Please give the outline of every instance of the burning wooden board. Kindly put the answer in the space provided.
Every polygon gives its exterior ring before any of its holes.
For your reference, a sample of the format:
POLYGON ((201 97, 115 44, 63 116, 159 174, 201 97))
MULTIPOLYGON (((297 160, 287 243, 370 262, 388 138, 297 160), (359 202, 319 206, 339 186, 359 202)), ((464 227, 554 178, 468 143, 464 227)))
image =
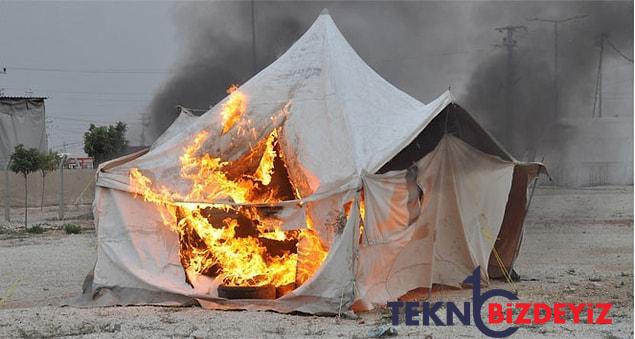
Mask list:
POLYGON ((219 296, 231 299, 268 298, 282 296, 295 288, 297 257, 298 230, 283 232, 279 231, 269 232, 260 226, 258 218, 254 218, 253 210, 250 214, 246 208, 234 207, 200 207, 193 211, 182 207, 177 207, 177 221, 182 231, 179 236, 181 263, 185 269, 214 278, 223 276, 223 284, 218 288, 219 296))

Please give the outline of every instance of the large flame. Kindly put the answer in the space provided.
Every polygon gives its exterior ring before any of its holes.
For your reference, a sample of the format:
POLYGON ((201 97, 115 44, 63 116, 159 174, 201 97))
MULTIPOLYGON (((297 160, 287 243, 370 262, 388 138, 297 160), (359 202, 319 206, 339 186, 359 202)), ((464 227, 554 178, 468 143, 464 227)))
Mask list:
MULTIPOLYGON (((163 206, 162 211, 163 222, 177 232, 181 241, 180 255, 183 266, 191 274, 204 274, 222 277, 224 285, 255 286, 271 284, 277 287, 292 284, 302 284, 315 273, 325 258, 328 250, 313 227, 311 220, 307 217, 307 228, 293 231, 283 231, 259 213, 257 207, 232 204, 261 203, 273 203, 281 201, 277 188, 272 185, 276 159, 279 155, 276 150, 279 131, 275 128, 266 138, 264 149, 255 172, 245 174, 236 179, 228 178, 227 169, 231 168, 232 163, 202 152, 202 148, 209 135, 206 131, 199 132, 185 149, 180 159, 180 176, 191 182, 191 189, 184 195, 174 193, 163 187, 156 189, 150 179, 134 167, 130 172, 130 181, 133 191, 143 196, 144 200, 163 206), (204 206, 194 203, 182 203, 186 201, 208 201, 204 206)), ((227 133, 246 110, 246 96, 233 86, 229 90, 231 94, 222 109, 223 133, 227 133)))

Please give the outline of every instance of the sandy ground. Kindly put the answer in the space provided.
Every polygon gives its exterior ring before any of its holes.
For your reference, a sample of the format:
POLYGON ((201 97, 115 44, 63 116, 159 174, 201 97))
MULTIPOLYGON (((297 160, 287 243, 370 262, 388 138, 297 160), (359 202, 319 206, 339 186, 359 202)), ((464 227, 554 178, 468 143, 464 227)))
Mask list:
MULTIPOLYGON (((59 229, 62 223, 54 220, 55 210, 38 220, 33 212, 34 223, 43 223, 47 231, 43 234, 26 234, 18 224, 0 225, 0 307, 0 337, 83 337, 87 338, 172 337, 329 337, 366 338, 370 330, 389 322, 389 313, 384 310, 361 314, 359 319, 340 319, 325 317, 286 315, 269 312, 225 312, 204 310, 198 307, 177 308, 163 307, 119 307, 80 309, 58 306, 80 293, 82 281, 95 261, 95 235, 86 216, 90 206, 81 206, 68 214, 74 223, 81 224, 85 229, 81 235, 67 235, 59 229)), ((540 187, 536 192, 528 218, 523 247, 516 268, 523 278, 513 286, 503 282, 493 282, 489 288, 517 289, 522 301, 546 302, 608 302, 614 305, 611 311, 612 325, 552 325, 523 327, 515 334, 520 337, 593 337, 602 338, 633 337, 633 187, 603 187, 601 188, 570 190, 540 187)), ((437 338, 483 336, 472 326, 432 327, 408 327, 401 325, 396 328, 400 336, 429 337, 437 338)), ((469 300, 471 290, 438 291, 431 298, 437 301, 456 301, 469 300)))

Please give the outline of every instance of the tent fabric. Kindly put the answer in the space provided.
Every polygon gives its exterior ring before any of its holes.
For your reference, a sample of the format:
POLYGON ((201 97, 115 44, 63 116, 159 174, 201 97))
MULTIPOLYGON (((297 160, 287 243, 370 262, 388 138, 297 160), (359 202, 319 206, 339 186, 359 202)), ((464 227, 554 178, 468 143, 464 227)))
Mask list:
POLYGON ((514 263, 519 254, 520 249, 524 233, 524 227, 523 222, 527 212, 528 206, 527 192, 529 183, 545 170, 541 164, 527 163, 529 164, 517 164, 515 167, 509 196, 501 229, 498 234, 495 246, 496 251, 490 255, 490 261, 488 273, 490 277, 500 279, 505 278, 505 272, 512 272, 514 263))
POLYGON ((224 309, 271 310, 282 312, 300 312, 314 314, 324 314, 347 313, 353 302, 355 294, 355 269, 356 263, 354 259, 357 254, 357 239, 359 239, 359 196, 356 196, 350 212, 350 216, 341 234, 331 248, 325 261, 315 275, 301 286, 288 294, 274 301, 267 300, 253 301, 255 300, 231 301, 221 299, 215 300, 199 300, 203 308, 224 309))
POLYGON ((292 180, 303 196, 330 191, 334 188, 355 180, 364 171, 373 173, 413 139, 437 113, 453 100, 448 91, 429 104, 425 105, 396 88, 376 74, 356 53, 343 37, 328 14, 323 14, 293 46, 276 61, 242 85, 240 89, 247 97, 247 111, 238 124, 256 132, 241 134, 238 127, 221 136, 220 112, 227 98, 196 120, 200 123, 191 124, 170 140, 154 146, 148 154, 100 176, 127 182, 129 168, 136 167, 176 191, 188 184, 178 174, 178 158, 193 136, 203 130, 211 132, 205 147, 224 159, 234 160, 244 154, 274 128, 284 124, 280 142, 292 180), (289 113, 273 121, 271 117, 279 115, 286 106, 289 113))
POLYGON ((445 135, 435 149, 416 164, 418 172, 416 182, 410 184, 407 178, 407 171, 396 171, 378 175, 367 175, 364 179, 365 205, 367 209, 360 251, 358 277, 359 299, 368 309, 374 304, 384 304, 388 301, 395 300, 407 292, 419 287, 430 288, 434 283, 457 287, 479 264, 486 282, 489 257, 501 225, 511 185, 514 163, 480 152, 454 136, 445 135), (423 193, 420 199, 420 216, 410 223, 405 216, 409 204, 401 198, 393 198, 407 196, 411 185, 418 186, 423 193))
POLYGON ((45 107, 43 98, 24 98, 0 97, 0 165, 6 164, 15 147, 19 144, 23 144, 28 148, 35 148, 42 151, 47 150, 47 142, 45 126, 45 107))
MULTIPOLYGON (((479 264, 486 275, 489 256, 503 219, 515 162, 489 154, 465 143, 458 132, 445 133, 428 146, 433 152, 410 162, 404 170, 376 174, 428 130, 428 125, 444 111, 454 106, 452 96, 448 91, 426 106, 388 83, 363 62, 343 37, 328 14, 322 14, 302 37, 281 57, 239 88, 247 96, 247 110, 234 127, 224 134, 220 113, 227 98, 198 118, 182 114, 151 148, 102 164, 98 170, 94 210, 98 245, 96 265, 85 286, 80 305, 133 304, 185 304, 195 300, 205 308, 292 311, 320 314, 345 312, 357 300, 369 307, 393 299, 412 289, 438 283, 455 286, 479 264), (130 169, 137 168, 157 185, 176 193, 187 193, 192 184, 179 175, 179 158, 194 136, 203 131, 209 133, 200 151, 228 161, 242 159, 275 129, 279 128, 280 151, 293 185, 303 198, 269 205, 281 211, 276 215, 283 230, 307 226, 300 221, 310 215, 314 229, 329 249, 326 259, 316 273, 297 289, 277 300, 228 300, 218 297, 215 287, 218 282, 206 276, 187 276, 180 262, 178 236, 162 220, 168 208, 145 202, 128 180, 130 169)), ((475 130, 470 136, 474 142, 489 136, 475 130)), ((497 145, 482 139, 481 144, 495 150, 497 145)))
MULTIPOLYGON (((178 255, 179 245, 178 236, 164 225, 158 207, 139 198, 133 198, 126 192, 98 187, 94 210, 98 236, 97 261, 83 295, 75 304, 80 306, 93 305, 117 304, 121 305, 142 304, 183 305, 195 299, 204 307, 226 309, 262 309, 284 312, 328 313, 340 308, 347 310, 354 299, 354 252, 356 248, 354 239, 358 239, 359 221, 358 204, 354 189, 323 198, 328 206, 338 206, 341 210, 347 201, 354 201, 345 225, 340 233, 333 232, 331 247, 327 257, 317 273, 299 288, 275 301, 263 301, 247 307, 244 301, 225 300, 218 297, 216 288, 219 284, 203 279, 195 280, 190 277, 193 287, 186 283, 185 274, 178 255), (139 297, 139 291, 144 291, 145 301, 139 297)), ((330 223, 317 211, 312 214, 318 224, 323 225, 330 223)), ((305 208, 310 209, 312 204, 322 204, 321 199, 304 203, 305 208)))
POLYGON ((177 135, 188 126, 197 121, 198 117, 194 115, 191 111, 184 107, 180 107, 180 112, 175 121, 152 143, 151 149, 154 149, 163 144, 169 140, 177 135))

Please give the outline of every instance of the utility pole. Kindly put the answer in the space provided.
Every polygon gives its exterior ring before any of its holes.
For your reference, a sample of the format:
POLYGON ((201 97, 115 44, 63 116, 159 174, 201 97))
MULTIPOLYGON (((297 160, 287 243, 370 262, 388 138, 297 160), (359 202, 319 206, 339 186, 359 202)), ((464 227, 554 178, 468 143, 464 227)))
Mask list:
POLYGON ((602 117, 602 69, 604 48, 604 44, 607 37, 606 33, 602 33, 600 36, 600 50, 598 66, 597 74, 596 79, 596 84, 594 96, 593 112, 592 117, 596 117, 596 111, 598 112, 597 117, 600 118, 602 117))
POLYGON ((257 64, 256 43, 256 33, 255 12, 255 0, 251 0, 251 17, 252 39, 252 62, 253 74, 255 75, 257 71, 257 64))
MULTIPOLYGON (((1 71, 0 70, 0 74, 6 75, 7 72, 6 67, 3 67, 1 71)), ((0 87, 0 96, 4 96, 4 88, 0 87)))
POLYGON ((559 25, 563 23, 587 17, 587 15, 579 15, 575 16, 561 19, 550 19, 538 18, 526 19, 529 21, 535 21, 549 23, 553 24, 554 30, 554 77, 553 81, 554 101, 554 120, 557 120, 559 117, 559 96, 558 73, 558 33, 559 25))
POLYGON ((149 128, 150 124, 150 120, 148 112, 142 112, 139 119, 141 123, 141 136, 140 134, 141 144, 144 146, 150 146, 148 140, 146 140, 146 129, 149 128))
POLYGON ((514 135, 515 129, 511 128, 511 125, 515 119, 514 118, 514 113, 513 100, 514 102, 513 88, 515 80, 514 53, 514 48, 517 47, 517 42, 513 36, 515 32, 520 30, 527 31, 527 27, 520 25, 513 26, 509 25, 507 26, 495 28, 496 31, 507 34, 503 38, 502 44, 495 46, 506 48, 507 52, 506 92, 505 101, 505 111, 506 115, 505 120, 505 135, 504 137, 506 145, 511 148, 512 154, 520 150, 515 149, 514 135))

